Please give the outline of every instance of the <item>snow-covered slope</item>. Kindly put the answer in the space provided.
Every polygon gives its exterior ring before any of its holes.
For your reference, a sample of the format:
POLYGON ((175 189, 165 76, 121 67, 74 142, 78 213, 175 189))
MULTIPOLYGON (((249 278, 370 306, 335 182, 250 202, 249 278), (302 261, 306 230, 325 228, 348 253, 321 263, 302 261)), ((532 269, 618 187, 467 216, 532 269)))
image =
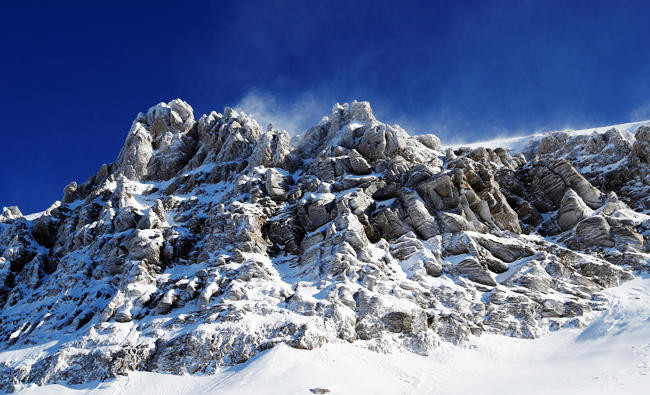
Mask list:
POLYGON ((638 128, 642 126, 650 126, 650 120, 646 120, 627 123, 583 129, 565 129, 561 131, 539 132, 526 135, 499 138, 488 140, 473 142, 444 145, 443 147, 456 149, 462 147, 477 148, 481 147, 494 149, 499 148, 509 149, 513 153, 523 152, 527 148, 536 142, 555 133, 564 133, 575 136, 581 136, 595 134, 602 134, 612 129, 618 130, 629 140, 633 142, 635 133, 638 128))
MULTIPOLYGON (((598 314, 591 324, 583 329, 568 329, 534 340, 489 335, 474 339, 467 347, 444 347, 427 357, 408 353, 376 353, 352 344, 331 344, 309 351, 294 349, 287 346, 278 346, 241 365, 223 369, 210 376, 178 376, 144 372, 137 372, 103 383, 95 382, 69 387, 59 385, 35 386, 20 392, 26 394, 161 394, 308 394, 310 389, 329 389, 332 394, 420 394, 424 393, 451 394, 475 393, 501 395, 514 394, 645 394, 650 385, 650 279, 647 275, 606 291, 610 299, 606 312, 598 314)), ((13 352, 4 352, 0 358, 7 358, 13 352)))
POLYGON ((376 120, 368 103, 336 104, 329 116, 297 138, 271 128, 263 131, 254 119, 230 109, 195 119, 191 106, 180 100, 159 104, 138 115, 115 162, 103 166, 86 182, 65 187, 63 199, 37 215, 23 216, 17 207, 3 209, 0 219, 0 350, 0 390, 12 391, 33 384, 87 385, 125 375, 146 381, 149 374, 206 375, 196 383, 233 382, 254 375, 273 378, 267 367, 275 358, 319 366, 318 353, 341 353, 341 365, 357 363, 356 354, 378 367, 395 365, 368 351, 401 355, 389 361, 416 361, 427 354, 433 370, 441 353, 474 344, 490 351, 490 338, 505 342, 505 350, 519 342, 502 336, 531 340, 583 328, 612 306, 613 296, 607 290, 648 274, 650 253, 650 128, 639 127, 632 137, 616 129, 594 134, 558 132, 533 141, 521 155, 500 148, 443 148, 435 135, 411 136, 398 126, 376 120))

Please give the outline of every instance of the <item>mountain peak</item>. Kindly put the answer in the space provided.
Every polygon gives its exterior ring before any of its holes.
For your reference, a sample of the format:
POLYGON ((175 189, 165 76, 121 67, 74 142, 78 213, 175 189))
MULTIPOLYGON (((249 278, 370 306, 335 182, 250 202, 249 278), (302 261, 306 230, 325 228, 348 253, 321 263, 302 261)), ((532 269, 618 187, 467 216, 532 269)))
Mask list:
POLYGON ((552 135, 533 148, 528 159, 502 148, 471 147, 443 150, 436 135, 411 136, 398 125, 388 125, 376 119, 368 102, 335 105, 330 115, 298 137, 269 127, 265 132, 252 117, 229 108, 195 118, 190 105, 178 99, 154 106, 137 116, 115 163, 104 165, 85 183, 66 186, 63 199, 38 215, 23 216, 17 208, 4 208, 0 220, 0 347, 15 349, 35 346, 40 350, 31 361, 0 361, 0 390, 15 390, 28 383, 74 383, 107 379, 136 369, 179 374, 190 372, 211 373, 221 367, 241 363, 281 342, 303 350, 338 341, 352 342, 376 351, 405 350, 426 355, 446 343, 464 344, 485 332, 532 339, 562 328, 581 327, 608 302, 603 290, 648 271, 650 238, 649 129, 638 129, 634 143, 614 132, 603 135, 552 135))

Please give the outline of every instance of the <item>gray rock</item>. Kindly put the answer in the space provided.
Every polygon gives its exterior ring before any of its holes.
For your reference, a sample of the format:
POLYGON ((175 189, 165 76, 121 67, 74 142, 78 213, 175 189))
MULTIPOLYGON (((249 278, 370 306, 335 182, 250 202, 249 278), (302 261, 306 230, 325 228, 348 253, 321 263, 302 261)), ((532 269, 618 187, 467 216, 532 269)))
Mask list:
POLYGON ((460 215, 448 212, 440 212, 439 214, 443 224, 446 232, 453 233, 469 229, 470 225, 466 219, 460 215))
POLYGON ((113 225, 116 232, 122 232, 136 227, 141 217, 134 209, 130 208, 121 208, 117 213, 113 219, 113 225))
POLYGON ((440 140, 436 135, 432 134, 421 134, 423 135, 419 135, 415 136, 417 140, 428 148, 432 149, 433 150, 437 150, 441 148, 441 144, 440 140))
POLYGON ((471 281, 488 286, 495 286, 497 285, 494 279, 486 269, 485 267, 474 258, 467 258, 460 262, 455 268, 462 274, 468 277, 471 281))
POLYGON ((364 174, 368 174, 371 172, 371 168, 367 161, 354 149, 350 151, 348 158, 350 165, 355 174, 363 175, 364 174))
POLYGON ((401 333, 412 334, 417 333, 425 325, 421 317, 415 317, 406 312, 396 311, 388 313, 381 318, 387 330, 394 333, 401 333), (418 318, 420 318, 420 322, 418 322, 418 318))
POLYGON ((75 194, 77 191, 78 187, 77 183, 73 181, 68 184, 64 189, 63 203, 68 203, 72 202, 76 199, 76 195, 75 194))
POLYGON ((390 208, 384 208, 373 215, 372 220, 377 230, 377 233, 387 240, 392 240, 412 230, 410 226, 402 221, 396 213, 390 208))
POLYGON ((645 126, 638 128, 635 134, 635 141, 633 147, 634 153, 642 159, 646 163, 650 163, 650 127, 645 126))
POLYGON ((31 233, 37 243, 47 248, 51 248, 54 246, 57 236, 58 220, 52 216, 48 215, 44 215, 39 218, 35 220, 33 224, 31 229, 31 233))
POLYGON ((291 138, 287 132, 271 131, 267 131, 260 136, 256 144, 250 159, 249 165, 250 169, 258 166, 271 167, 282 167, 286 164, 293 149, 290 143, 291 138))
POLYGON ((126 242, 126 247, 131 259, 136 260, 142 260, 152 264, 159 264, 161 250, 164 240, 161 233, 158 231, 148 229, 146 230, 136 230, 134 234, 126 242))
POLYGON ((277 200, 286 200, 287 196, 288 196, 287 192, 289 187, 290 181, 289 177, 282 176, 277 170, 272 169, 268 169, 265 174, 265 188, 267 193, 272 199, 277 200))
POLYGON ((407 222, 415 229, 419 236, 424 239, 428 239, 436 235, 440 234, 440 229, 436 221, 430 214, 421 198, 414 192, 404 190, 400 192, 400 197, 407 214, 407 222))
POLYGON ((605 218, 599 215, 597 215, 581 220, 576 227, 576 235, 580 241, 588 245, 607 247, 613 247, 615 244, 614 240, 610 232, 610 227, 605 218))
POLYGON ((563 231, 570 229, 576 225, 579 221, 589 215, 591 211, 576 192, 571 189, 567 189, 561 202, 558 212, 557 220, 558 224, 563 231))
POLYGON ((487 249, 493 256, 505 262, 510 263, 515 261, 521 258, 533 255, 535 251, 529 246, 524 245, 520 242, 516 242, 504 243, 494 238, 486 237, 475 237, 474 239, 483 247, 487 249))
POLYGON ((566 161, 559 161, 552 166, 552 170, 561 177, 564 183, 570 188, 577 192, 586 205, 593 209, 600 207, 604 202, 604 195, 594 187, 577 171, 573 165, 566 161))
POLYGON ((622 225, 612 227, 611 233, 616 244, 623 250, 633 249, 634 250, 642 250, 645 243, 644 237, 638 232, 631 227, 622 225))
POLYGON ((301 200, 298 205, 297 212, 298 218, 304 229, 308 232, 313 231, 322 226, 336 217, 336 205, 333 195, 331 196, 324 195, 322 196, 312 197, 301 200))

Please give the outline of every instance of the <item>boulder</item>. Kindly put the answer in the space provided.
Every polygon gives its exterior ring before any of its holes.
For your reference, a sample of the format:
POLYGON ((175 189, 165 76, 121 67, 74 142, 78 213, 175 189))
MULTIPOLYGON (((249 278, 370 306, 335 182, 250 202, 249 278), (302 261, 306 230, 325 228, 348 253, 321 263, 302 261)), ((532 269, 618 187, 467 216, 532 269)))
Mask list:
POLYGON ((617 226, 613 226, 611 233, 616 243, 621 249, 626 250, 632 249, 641 250, 645 244, 644 237, 630 226, 622 225, 617 226))
POLYGON ((265 176, 265 188, 268 195, 274 200, 281 201, 286 200, 287 196, 287 191, 289 187, 291 179, 284 176, 275 169, 267 169, 265 176))
POLYGON ((436 235, 440 234, 440 228, 435 220, 428 211, 422 199, 414 192, 406 190, 402 190, 400 193, 402 203, 405 208, 407 215, 407 221, 416 231, 420 237, 426 240, 436 235))
POLYGON ((113 219, 113 225, 116 232, 122 232, 136 227, 141 217, 141 215, 137 213, 137 211, 129 207, 124 207, 118 211, 113 219))
POLYGON ((362 155, 354 149, 348 154, 348 159, 351 167, 354 173, 360 175, 369 174, 371 171, 371 167, 362 155))
POLYGON ((607 221, 603 216, 597 215, 581 220, 576 227, 576 235, 579 240, 586 245, 606 247, 613 247, 615 244, 614 240, 610 232, 610 227, 607 221))
POLYGON ((497 284, 493 277, 488 271, 476 258, 471 257, 465 259, 456 265, 458 272, 468 277, 470 280, 483 285, 490 286, 496 286, 497 284))
POLYGON ((563 160, 554 163, 551 167, 552 171, 560 176, 565 184, 576 192, 584 202, 588 206, 593 209, 600 207, 604 202, 605 196, 586 180, 576 169, 570 162, 563 160))
POLYGON ((530 247, 522 244, 505 239, 500 239, 492 237, 485 237, 477 236, 472 238, 480 245, 491 253, 495 257, 505 262, 510 263, 522 258, 530 256, 534 254, 534 250, 530 247))
POLYGON ((439 138, 435 135, 433 134, 424 134, 415 136, 416 140, 418 141, 428 148, 433 150, 437 150, 441 148, 441 142, 439 138))
POLYGON ((258 166, 270 167, 284 167, 289 160, 290 155, 293 150, 290 143, 291 137, 287 132, 281 131, 275 131, 271 130, 262 134, 257 141, 249 161, 249 168, 254 168, 258 166))
POLYGON ((388 331, 395 333, 414 334, 426 329, 426 321, 423 317, 423 314, 416 314, 400 311, 394 311, 386 314, 382 317, 382 321, 388 331))
POLYGON ((436 210, 451 209, 457 208, 460 203, 458 191, 454 185, 450 176, 445 174, 437 177, 429 181, 419 185, 416 190, 431 207, 436 210))
POLYGON ((402 221, 397 213, 388 207, 384 207, 372 215, 371 220, 378 234, 387 240, 392 240, 408 232, 413 230, 410 226, 402 221))
POLYGON ((462 216, 454 213, 448 212, 439 212, 438 214, 443 224, 445 232, 455 233, 456 232, 467 230, 470 228, 470 223, 462 216))
POLYGON ((76 193, 78 189, 78 186, 76 182, 72 181, 67 185, 64 189, 63 203, 70 203, 77 199, 76 193))
POLYGON ((591 211, 577 193, 571 189, 567 189, 561 201, 559 211, 558 209, 557 221, 562 231, 565 231, 572 228, 582 219, 591 214, 591 211))
POLYGON ((147 229, 145 230, 136 230, 134 234, 126 242, 126 247, 129 253, 129 259, 146 261, 147 263, 154 264, 158 264, 160 260, 161 249, 164 243, 164 239, 160 231, 151 229, 147 229))
POLYGON ((321 194, 319 195, 310 195, 300 200, 297 209, 297 214, 299 221, 307 233, 313 231, 335 218, 337 213, 336 208, 336 203, 334 195, 330 194, 321 194))

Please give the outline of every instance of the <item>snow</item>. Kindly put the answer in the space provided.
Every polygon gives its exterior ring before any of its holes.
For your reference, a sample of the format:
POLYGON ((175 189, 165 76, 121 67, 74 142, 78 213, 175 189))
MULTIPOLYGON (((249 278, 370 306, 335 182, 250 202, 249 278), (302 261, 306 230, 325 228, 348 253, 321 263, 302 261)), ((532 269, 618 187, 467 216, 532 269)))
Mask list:
MULTIPOLYGON (((243 364, 224 369, 211 376, 176 376, 145 372, 138 372, 103 383, 95 382, 77 386, 48 385, 42 387, 32 386, 20 392, 24 394, 84 394, 88 393, 155 394, 215 393, 224 394, 309 394, 312 388, 327 388, 334 394, 399 394, 422 393, 453 394, 470 393, 493 394, 633 394, 646 394, 650 383, 650 275, 630 281, 619 287, 604 291, 610 298, 609 308, 598 316, 585 329, 564 329, 541 339, 529 340, 487 334, 473 339, 470 346, 462 348, 444 344, 434 355, 422 356, 410 353, 380 354, 362 347, 363 342, 329 344, 313 351, 299 350, 280 344, 243 364)), ((0 360, 22 358, 38 349, 0 352, 0 360)))
MULTIPOLYGON (((484 141, 465 143, 459 143, 443 145, 443 148, 450 148, 454 149, 463 147, 467 147, 473 149, 482 147, 494 149, 499 147, 503 148, 510 149, 512 153, 518 153, 528 146, 531 141, 541 139, 557 131, 550 131, 548 132, 538 132, 528 135, 500 138, 484 141)), ((622 132, 627 139, 632 139, 638 127, 643 126, 650 125, 650 120, 634 122, 576 130, 570 129, 560 130, 569 133, 572 135, 588 135, 594 133, 604 133, 613 128, 622 132)))
POLYGON ((481 147, 493 149, 500 148, 498 147, 509 149, 513 152, 519 152, 525 148, 531 140, 538 138, 541 138, 547 135, 546 133, 537 133, 529 135, 512 137, 495 139, 491 140, 468 143, 460 143, 447 145, 443 145, 443 148, 450 148, 454 149, 463 147, 467 147, 471 149, 475 149, 481 147))
POLYGON ((350 130, 355 130, 360 128, 364 126, 365 126, 365 124, 360 122, 356 122, 356 121, 354 122, 350 122, 348 126, 350 130))
POLYGON ((46 354, 48 349, 52 348, 58 344, 57 340, 36 346, 29 347, 25 347, 17 350, 0 352, 0 363, 7 363, 25 361, 32 360, 36 360, 41 356, 46 354))
POLYGON ((45 210, 40 212, 24 215, 25 219, 29 221, 34 221, 38 219, 44 215, 46 211, 45 210))

